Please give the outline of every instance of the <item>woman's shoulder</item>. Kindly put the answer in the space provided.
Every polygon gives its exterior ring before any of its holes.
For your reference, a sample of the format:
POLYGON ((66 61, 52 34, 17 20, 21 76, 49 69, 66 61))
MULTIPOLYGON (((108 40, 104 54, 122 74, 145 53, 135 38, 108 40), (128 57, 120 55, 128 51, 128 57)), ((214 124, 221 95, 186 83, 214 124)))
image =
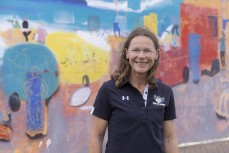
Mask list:
POLYGON ((156 85, 158 88, 170 90, 172 89, 171 86, 167 85, 168 84, 161 82, 163 81, 157 80, 156 83, 156 85))
POLYGON ((104 81, 102 85, 103 88, 110 88, 115 86, 115 81, 111 79, 110 80, 104 81))

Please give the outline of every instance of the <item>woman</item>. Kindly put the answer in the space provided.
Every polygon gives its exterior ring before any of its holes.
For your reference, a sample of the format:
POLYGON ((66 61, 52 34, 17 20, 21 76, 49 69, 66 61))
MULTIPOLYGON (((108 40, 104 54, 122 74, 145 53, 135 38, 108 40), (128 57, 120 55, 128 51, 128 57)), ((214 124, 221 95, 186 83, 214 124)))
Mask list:
POLYGON ((156 80, 155 76, 159 62, 159 43, 157 37, 151 32, 145 28, 139 27, 132 31, 124 44, 117 68, 111 76, 111 80, 104 83, 101 87, 96 98, 92 112, 93 116, 92 121, 91 135, 89 145, 89 153, 102 153, 102 147, 105 131, 108 126, 108 140, 105 153, 168 153, 178 153, 177 141, 175 133, 174 120, 176 117, 174 99, 172 89, 168 86, 156 80))

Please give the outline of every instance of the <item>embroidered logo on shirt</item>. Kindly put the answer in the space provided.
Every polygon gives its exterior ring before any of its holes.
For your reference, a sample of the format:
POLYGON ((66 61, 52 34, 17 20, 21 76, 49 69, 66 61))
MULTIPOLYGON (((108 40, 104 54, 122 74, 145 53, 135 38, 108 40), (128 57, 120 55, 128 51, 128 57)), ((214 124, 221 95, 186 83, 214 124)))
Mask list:
POLYGON ((165 98, 163 97, 158 96, 154 95, 154 100, 156 100, 152 103, 155 105, 160 106, 158 105, 162 106, 166 106, 165 105, 163 102, 165 101, 165 98))
POLYGON ((129 96, 124 97, 126 96, 122 96, 122 100, 129 100, 129 96))

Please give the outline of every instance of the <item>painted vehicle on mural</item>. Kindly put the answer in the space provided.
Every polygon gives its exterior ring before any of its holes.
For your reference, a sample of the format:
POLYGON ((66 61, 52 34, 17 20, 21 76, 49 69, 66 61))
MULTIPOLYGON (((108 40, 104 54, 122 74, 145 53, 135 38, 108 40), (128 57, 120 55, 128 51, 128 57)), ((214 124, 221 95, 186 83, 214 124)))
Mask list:
POLYGON ((220 68, 217 49, 218 47, 218 34, 217 25, 218 27, 217 19, 218 13, 216 9, 198 7, 190 4, 183 4, 183 2, 180 6, 181 12, 181 41, 182 39, 181 45, 186 51, 189 55, 189 64, 192 75, 192 81, 197 84, 200 80, 200 76, 203 75, 213 76, 219 72, 220 68))
MULTIPOLYGON (((16 104, 16 102, 20 104, 19 100, 26 101, 26 134, 31 137, 41 134, 42 135, 47 135, 47 109, 46 103, 51 96, 57 91, 59 84, 59 69, 56 58, 49 48, 43 45, 32 43, 22 43, 10 47, 6 49, 3 58, 3 62, 1 66, 1 70, 2 74, 0 80, 2 91, 4 91, 4 94, 10 97, 14 96, 13 101, 9 99, 9 104, 12 103, 16 104), (16 101, 14 99, 20 99, 16 101)), ((9 123, 11 120, 9 116, 9 123)))
POLYGON ((187 83, 189 79, 189 73, 188 60, 188 56, 186 52, 178 47, 173 47, 169 50, 165 52, 163 46, 161 46, 160 59, 161 59, 160 62, 158 69, 157 78, 162 81, 171 86, 174 86, 180 83, 187 83))
POLYGON ((218 46, 217 21, 217 10, 208 8, 201 8, 193 5, 181 3, 180 8, 181 12, 180 13, 180 36, 175 27, 177 25, 169 25, 163 33, 160 38, 161 48, 160 56, 161 60, 159 65, 157 78, 171 86, 181 83, 187 83, 191 75, 193 83, 198 83, 200 80, 200 76, 203 75, 213 76, 218 73, 220 69, 219 64, 217 48, 218 46), (190 10, 195 10, 194 13, 190 10))
POLYGON ((157 75, 157 78, 171 86, 173 86, 177 84, 182 82, 186 83, 189 79, 188 55, 181 46, 180 43, 180 35, 178 31, 178 25, 169 25, 166 29, 162 34, 160 38, 159 38, 161 46, 160 47, 160 62, 157 75), (171 75, 172 73, 173 77, 171 79, 171 75))

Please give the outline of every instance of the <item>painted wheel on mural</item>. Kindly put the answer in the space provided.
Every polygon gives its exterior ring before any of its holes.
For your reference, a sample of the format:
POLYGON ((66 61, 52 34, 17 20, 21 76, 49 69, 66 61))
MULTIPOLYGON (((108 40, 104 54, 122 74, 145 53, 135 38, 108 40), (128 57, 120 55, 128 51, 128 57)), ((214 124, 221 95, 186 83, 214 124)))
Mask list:
POLYGON ((89 82, 90 84, 88 75, 84 75, 82 79, 82 83, 84 87, 85 87, 89 86, 89 82))
POLYGON ((91 90, 89 86, 89 79, 88 75, 84 75, 82 79, 82 81, 83 87, 78 89, 74 92, 70 102, 71 107, 72 106, 80 106, 86 103, 90 96, 91 92, 91 90))
POLYGON ((211 68, 211 72, 212 76, 213 76, 219 72, 220 70, 220 64, 218 59, 216 59, 212 61, 211 68))
POLYGON ((19 94, 15 92, 11 94, 9 98, 9 103, 10 109, 14 112, 18 111, 20 108, 21 102, 19 96, 19 94))
POLYGON ((89 97, 90 97, 91 91, 90 87, 83 87, 78 89, 73 93, 70 103, 71 106, 80 106, 84 104, 88 101, 89 97))
POLYGON ((186 65, 183 70, 183 82, 186 83, 188 82, 189 78, 189 69, 186 65))

